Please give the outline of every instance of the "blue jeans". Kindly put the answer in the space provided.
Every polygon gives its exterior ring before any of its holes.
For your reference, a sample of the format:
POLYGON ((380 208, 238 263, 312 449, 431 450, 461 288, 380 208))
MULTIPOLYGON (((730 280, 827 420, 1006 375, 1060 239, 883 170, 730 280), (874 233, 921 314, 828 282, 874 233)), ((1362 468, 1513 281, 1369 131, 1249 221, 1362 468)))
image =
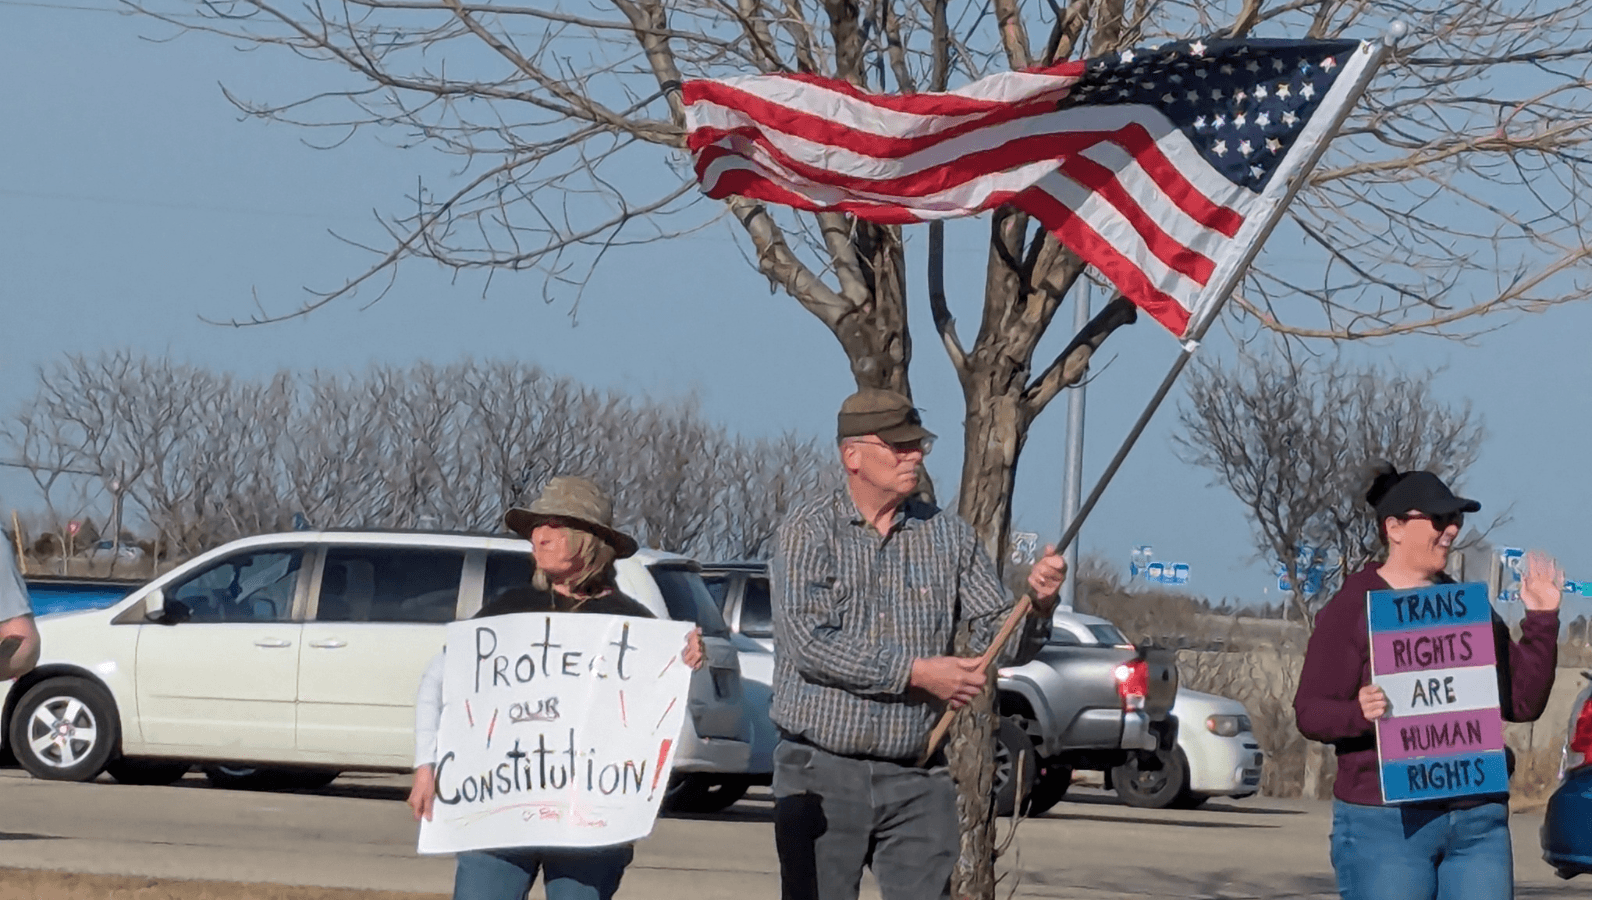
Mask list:
POLYGON ((1509 900, 1513 892, 1512 860, 1506 803, 1490 802, 1466 809, 1447 810, 1409 806, 1379 807, 1351 804, 1334 799, 1331 841, 1331 857, 1342 899, 1351 900, 1509 900))
POLYGON ((959 853, 959 831, 954 783, 945 767, 923 768, 890 762, 842 757, 817 748, 785 740, 774 750, 775 839, 779 858, 782 900, 854 900, 858 898, 863 864, 872 868, 883 900, 931 900, 949 896, 949 881, 959 853))
POLYGON ((633 858, 633 845, 589 849, 510 848, 458 853, 453 900, 525 900, 536 875, 543 868, 546 900, 610 900, 618 889, 624 871, 633 858))

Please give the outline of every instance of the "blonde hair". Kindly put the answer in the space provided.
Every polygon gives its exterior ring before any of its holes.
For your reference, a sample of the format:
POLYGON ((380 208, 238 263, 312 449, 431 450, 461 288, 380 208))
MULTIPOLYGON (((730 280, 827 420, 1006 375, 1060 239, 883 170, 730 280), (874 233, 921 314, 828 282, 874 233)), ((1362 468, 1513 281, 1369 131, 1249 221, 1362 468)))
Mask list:
MULTIPOLYGON (((566 526, 558 526, 567 540, 568 550, 578 556, 582 565, 573 582, 573 593, 578 596, 595 596, 616 588, 614 563, 616 552, 609 544, 593 533, 583 529, 566 526)), ((535 564, 532 580, 533 587, 543 590, 550 590, 552 586, 547 574, 535 564)))

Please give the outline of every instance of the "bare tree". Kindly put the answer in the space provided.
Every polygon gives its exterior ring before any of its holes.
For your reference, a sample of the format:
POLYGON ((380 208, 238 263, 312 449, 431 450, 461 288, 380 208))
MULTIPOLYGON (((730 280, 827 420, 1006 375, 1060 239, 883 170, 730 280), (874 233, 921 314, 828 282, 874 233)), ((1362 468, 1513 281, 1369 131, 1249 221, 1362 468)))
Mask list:
MULTIPOLYGON (((297 513, 317 527, 435 527, 495 532, 506 506, 526 499, 554 474, 589 474, 614 489, 618 521, 652 547, 715 556, 760 552, 786 507, 820 489, 827 459, 811 441, 737 438, 707 420, 692 400, 659 404, 596 391, 523 364, 465 361, 447 366, 375 367, 360 375, 279 373, 262 382, 245 381, 166 361, 116 353, 93 358, 74 355, 43 373, 33 402, 8 423, 5 435, 42 490, 54 536, 42 549, 67 555, 59 503, 68 501, 73 519, 105 502, 112 472, 126 479, 119 499, 155 533, 150 552, 189 556, 236 537, 291 528, 297 513)), ((81 531, 85 545, 99 538, 92 522, 81 531)))
POLYGON ((1290 600, 1300 622, 1309 629, 1316 612, 1346 575, 1375 558, 1380 548, 1376 521, 1364 499, 1375 462, 1387 461, 1401 470, 1429 469, 1449 482, 1457 482, 1478 456, 1484 435, 1482 421, 1467 404, 1454 408, 1433 396, 1432 373, 1406 373, 1389 366, 1350 366, 1338 361, 1277 355, 1242 356, 1238 367, 1230 372, 1214 361, 1204 362, 1187 383, 1187 404, 1180 412, 1180 430, 1173 435, 1182 460, 1206 469, 1246 505, 1260 558, 1286 566, 1292 591, 1290 600), (1327 576, 1315 592, 1308 593, 1299 547, 1318 547, 1327 576))

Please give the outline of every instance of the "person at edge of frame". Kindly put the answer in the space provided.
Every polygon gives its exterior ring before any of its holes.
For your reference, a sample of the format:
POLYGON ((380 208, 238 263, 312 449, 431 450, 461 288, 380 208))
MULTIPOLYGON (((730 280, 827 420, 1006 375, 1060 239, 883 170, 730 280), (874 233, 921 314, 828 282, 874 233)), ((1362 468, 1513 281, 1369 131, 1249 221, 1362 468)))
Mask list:
POLYGON ((5 570, 0 572, 0 681, 14 679, 33 669, 40 655, 40 639, 34 620, 28 589, 12 552, 8 550, 0 550, 5 570))
MULTIPOLYGON (((617 589, 614 560, 632 556, 638 543, 612 527, 612 500, 592 482, 572 475, 552 478, 530 508, 512 508, 505 516, 506 527, 530 541, 534 568, 532 586, 509 589, 485 605, 475 618, 529 612, 591 613, 655 618, 647 608, 617 589)), ((577 849, 520 847, 459 852, 452 900, 524 900, 542 868, 547 900, 611 900, 635 852, 631 843, 613 846, 577 849)), ((443 712, 443 652, 432 659, 419 687, 417 702, 416 767, 408 803, 416 820, 431 819, 436 790, 434 767, 439 725, 443 712)), ((681 658, 693 669, 699 669, 705 662, 705 648, 698 627, 689 633, 681 658)))
MULTIPOLYGON (((1367 592, 1419 588, 1452 581, 1443 573, 1452 544, 1462 529, 1464 514, 1480 510, 1480 502, 1459 497, 1433 472, 1398 472, 1389 464, 1380 465, 1364 497, 1376 515, 1383 548, 1380 558, 1351 575, 1316 618, 1294 703, 1299 730, 1310 740, 1334 745, 1337 761, 1329 851, 1342 899, 1354 900, 1504 900, 1514 894, 1507 794, 1481 795, 1385 806, 1382 799, 1376 745, 1376 723, 1391 711, 1382 687, 1372 684, 1366 605, 1367 592)), ((1537 553, 1529 555, 1521 592, 1525 608, 1521 639, 1511 642, 1505 622, 1496 615, 1492 624, 1503 719, 1513 722, 1531 722, 1543 712, 1554 682, 1562 575, 1551 557, 1537 553)))
MULTIPOLYGON (((970 622, 975 650, 991 644, 1012 606, 974 529, 956 515, 917 498, 919 469, 934 439, 907 398, 889 390, 861 389, 845 400, 839 412, 837 436, 845 486, 794 509, 779 526, 773 563, 775 668, 771 716, 782 738, 774 750, 775 837, 784 900, 852 900, 859 895, 862 866, 870 866, 884 900, 921 900, 948 895, 959 846, 955 785, 941 755, 922 761, 934 726, 945 706, 960 707, 982 692, 988 679, 979 659, 954 656, 956 629, 970 622)), ((1031 658, 1046 641, 1066 570, 1063 558, 1050 546, 1028 574, 1032 607, 1000 658, 1002 665, 1031 658)))

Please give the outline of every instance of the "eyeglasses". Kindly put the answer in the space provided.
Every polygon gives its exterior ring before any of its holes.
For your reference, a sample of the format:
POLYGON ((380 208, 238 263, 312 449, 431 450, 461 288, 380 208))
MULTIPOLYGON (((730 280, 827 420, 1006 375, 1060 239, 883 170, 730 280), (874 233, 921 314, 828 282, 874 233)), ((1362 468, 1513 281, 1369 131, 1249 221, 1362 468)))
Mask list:
POLYGON ((877 439, 860 438, 855 440, 854 443, 871 445, 885 449, 897 456, 908 456, 919 453, 925 456, 929 454, 935 441, 934 437, 930 436, 920 439, 890 443, 877 439))
POLYGON ((1464 515, 1460 510, 1449 513, 1409 513, 1405 515, 1395 517, 1404 521, 1421 520, 1431 520, 1435 530, 1442 533, 1449 526, 1461 527, 1464 522, 1464 515))

